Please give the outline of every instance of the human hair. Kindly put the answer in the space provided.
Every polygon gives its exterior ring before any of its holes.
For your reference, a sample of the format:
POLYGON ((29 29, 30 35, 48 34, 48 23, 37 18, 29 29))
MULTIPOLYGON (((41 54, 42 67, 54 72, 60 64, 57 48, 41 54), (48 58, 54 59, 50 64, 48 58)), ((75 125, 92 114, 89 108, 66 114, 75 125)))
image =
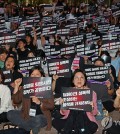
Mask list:
POLYGON ((8 56, 7 56, 5 60, 4 65, 5 67, 6 61, 9 59, 7 58, 12 58, 14 61, 14 70, 17 70, 18 68, 17 64, 18 66, 17 61, 17 59, 13 58, 15 57, 10 55, 8 56))
POLYGON ((29 34, 26 34, 26 38, 27 36, 30 37, 30 42, 31 44, 33 42, 33 38, 31 34, 27 33, 29 34))
POLYGON ((110 56, 111 55, 107 52, 109 51, 102 51, 100 56, 102 56, 104 53, 106 56, 110 56))
POLYGON ((2 81, 1 80, 0 84, 4 84, 5 77, 1 69, 0 72, 0 73, 2 81))
POLYGON ((87 81, 87 77, 85 73, 85 72, 80 69, 76 69, 73 73, 71 78, 72 84, 73 87, 74 85, 73 81, 75 76, 78 72, 79 72, 83 74, 85 78, 85 82, 83 86, 86 86, 87 81))
POLYGON ((103 59, 99 57, 100 58, 98 58, 94 60, 94 64, 97 62, 95 61, 100 61, 104 64, 102 65, 105 65, 105 63, 103 59))
POLYGON ((4 48, 0 48, 0 54, 4 54, 4 53, 8 54, 7 50, 4 48))
POLYGON ((20 41, 24 43, 26 46, 27 43, 25 39, 19 39, 17 42, 17 47, 20 41))
POLYGON ((39 71, 44 78, 45 76, 45 75, 44 71, 41 66, 37 65, 39 66, 35 66, 29 70, 29 77, 31 75, 34 70, 39 70, 39 71))

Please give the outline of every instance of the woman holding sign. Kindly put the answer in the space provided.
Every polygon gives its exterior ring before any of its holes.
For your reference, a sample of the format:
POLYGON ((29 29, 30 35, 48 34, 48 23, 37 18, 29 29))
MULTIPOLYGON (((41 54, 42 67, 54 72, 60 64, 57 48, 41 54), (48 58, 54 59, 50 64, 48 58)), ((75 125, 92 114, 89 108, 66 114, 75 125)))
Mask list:
MULTIPOLYGON (((96 132, 98 128, 98 126, 97 124, 94 116, 97 114, 97 105, 96 101, 97 101, 96 93, 92 91, 92 102, 89 104, 92 105, 92 110, 91 112, 87 112, 83 110, 80 110, 79 107, 75 110, 65 110, 61 109, 60 112, 64 117, 60 119, 54 119, 53 122, 53 126, 59 131, 63 134, 83 134, 81 133, 88 134, 92 134, 96 132), (61 123, 61 128, 60 126, 61 123)), ((87 85, 86 84, 86 80, 87 82, 86 76, 80 69, 76 69, 73 74, 72 81, 74 89, 74 90, 76 89, 80 91, 84 90, 84 91, 89 89, 87 85)), ((60 99, 60 104, 64 105, 65 103, 64 99, 60 99)), ((87 99, 86 101, 88 101, 87 99)))
MULTIPOLYGON (((47 126, 46 131, 47 129, 48 133, 51 128, 51 116, 50 109, 51 111, 54 107, 54 100, 53 98, 47 99, 38 99, 37 97, 33 96, 31 99, 23 96, 23 88, 21 87, 20 86, 22 82, 22 79, 16 79, 15 82, 15 86, 12 98, 13 98, 13 102, 16 104, 18 104, 22 103, 22 107, 21 111, 15 110, 10 111, 8 114, 8 118, 13 124, 17 125, 22 128, 23 128, 28 131, 32 130, 31 131, 31 133, 36 134, 38 134, 40 128, 47 126)), ((45 77, 43 69, 39 66, 36 66, 31 69, 29 73, 30 77, 45 77)))

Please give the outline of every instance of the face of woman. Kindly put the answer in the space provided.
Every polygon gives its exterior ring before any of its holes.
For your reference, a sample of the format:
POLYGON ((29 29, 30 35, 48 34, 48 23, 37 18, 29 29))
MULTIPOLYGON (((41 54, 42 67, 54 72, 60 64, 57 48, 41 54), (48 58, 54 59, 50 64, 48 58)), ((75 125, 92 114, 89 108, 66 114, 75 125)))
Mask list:
POLYGON ((29 43, 31 42, 31 38, 28 36, 26 36, 26 42, 29 43))
POLYGON ((79 88, 83 88, 85 83, 85 77, 83 73, 79 72, 77 72, 74 77, 73 82, 75 87, 79 88))
POLYGON ((104 66, 104 65, 102 61, 96 61, 95 64, 97 66, 104 66))
POLYGON ((14 59, 10 57, 6 60, 5 65, 5 66, 7 70, 12 70, 13 69, 15 65, 14 66, 15 62, 14 64, 14 59))
POLYGON ((39 70, 35 69, 37 70, 35 70, 31 73, 30 77, 42 77, 42 76, 39 70))
POLYGON ((23 49, 25 46, 25 44, 21 41, 19 41, 18 46, 19 49, 23 49))

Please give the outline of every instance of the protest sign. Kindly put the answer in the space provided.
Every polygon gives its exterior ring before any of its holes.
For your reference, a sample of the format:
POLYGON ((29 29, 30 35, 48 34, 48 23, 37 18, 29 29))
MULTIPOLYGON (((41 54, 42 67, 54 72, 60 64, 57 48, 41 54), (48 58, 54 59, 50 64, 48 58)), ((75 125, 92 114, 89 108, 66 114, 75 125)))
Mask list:
POLYGON ((73 45, 65 45, 65 46, 61 48, 61 55, 68 56, 76 55, 75 54, 75 46, 73 45))
POLYGON ((46 44, 45 47, 45 55, 48 57, 52 56, 56 56, 60 55, 61 51, 61 46, 57 46, 49 44, 46 44))
POLYGON ((91 56, 96 54, 97 56, 98 54, 98 45, 97 45, 93 42, 89 42, 85 44, 83 43, 77 43, 76 46, 76 50, 77 56, 86 55, 87 56, 91 56))
POLYGON ((25 38, 25 34, 26 32, 24 28, 21 27, 16 30, 12 32, 15 34, 16 34, 16 38, 17 40, 20 39, 24 39, 25 38))
POLYGON ((59 76, 64 77, 71 77, 71 66, 72 62, 71 64, 72 61, 69 59, 49 59, 47 60, 48 64, 48 67, 49 75, 53 75, 56 74, 59 76))
POLYGON ((42 35, 54 35, 57 31, 57 25, 54 24, 52 25, 43 26, 42 28, 42 35))
POLYGON ((1 33, 0 36, 0 44, 10 44, 11 46, 15 46, 16 39, 16 35, 12 33, 1 33))
POLYGON ((36 77, 24 77, 23 80, 23 96, 27 98, 34 96, 38 97, 39 98, 51 98, 52 96, 51 83, 52 85, 52 78, 50 77, 40 77, 42 78, 36 77))
POLYGON ((108 70, 108 66, 102 66, 104 67, 98 66, 85 64, 85 72, 88 80, 102 81, 100 82, 102 82, 107 80, 108 70))
POLYGON ((39 57, 34 57, 32 58, 27 58, 23 60, 19 60, 19 66, 20 70, 29 70, 33 67, 41 64, 41 58, 39 57))
POLYGON ((90 89, 79 89, 71 87, 63 87, 62 90, 62 97, 64 101, 64 102, 61 107, 61 109, 65 109, 76 110, 81 110, 89 112, 92 111, 91 100, 92 102, 92 90, 90 89))
POLYGON ((120 47, 120 41, 118 40, 111 40, 107 41, 109 40, 104 40, 103 43, 102 47, 101 47, 103 51, 114 50, 119 49, 120 47))
POLYGON ((11 70, 3 70, 3 73, 5 77, 4 84, 8 85, 13 82, 13 75, 11 70))

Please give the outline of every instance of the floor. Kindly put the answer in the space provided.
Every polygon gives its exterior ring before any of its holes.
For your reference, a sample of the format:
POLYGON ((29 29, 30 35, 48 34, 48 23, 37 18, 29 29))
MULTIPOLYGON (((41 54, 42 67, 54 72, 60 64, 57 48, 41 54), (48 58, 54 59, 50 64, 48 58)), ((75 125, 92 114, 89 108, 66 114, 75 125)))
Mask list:
MULTIPOLYGON (((115 111, 109 114, 112 118, 114 120, 112 121, 116 121, 120 120, 120 112, 119 111, 115 111)), ((39 133, 40 134, 57 134, 57 133, 56 129, 52 128, 51 131, 45 131, 45 128, 42 128, 39 133)), ((98 121, 99 129, 95 134, 102 134, 103 126, 102 128, 101 121, 98 121)), ((4 123, 0 125, 0 130, 4 128, 3 127, 4 123)))

